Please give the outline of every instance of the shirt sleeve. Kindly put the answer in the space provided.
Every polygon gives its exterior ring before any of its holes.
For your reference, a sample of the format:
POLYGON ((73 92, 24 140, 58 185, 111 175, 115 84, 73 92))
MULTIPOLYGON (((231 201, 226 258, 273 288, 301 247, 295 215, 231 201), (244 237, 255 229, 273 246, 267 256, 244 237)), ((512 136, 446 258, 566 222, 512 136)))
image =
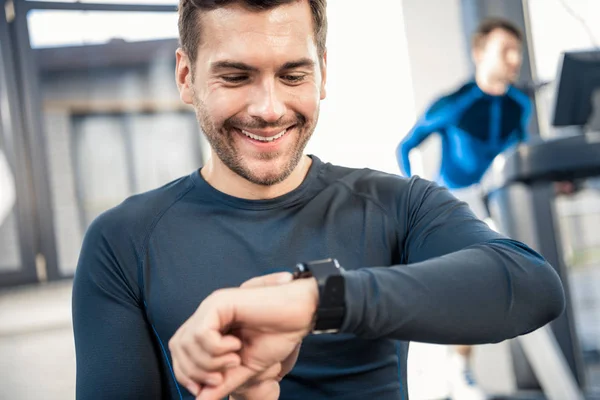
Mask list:
POLYGON ((411 170, 409 156, 410 151, 418 146, 433 133, 443 128, 449 123, 452 113, 449 112, 451 108, 446 102, 444 98, 442 98, 429 107, 422 117, 418 120, 411 130, 396 148, 396 155, 398 164, 402 173, 407 177, 411 177, 411 170))
POLYGON ((346 272, 346 303, 347 309, 342 331, 366 338, 378 338, 385 337, 399 340, 449 344, 477 344, 498 342, 535 330, 556 318, 562 313, 565 303, 563 290, 559 277, 553 269, 541 256, 525 245, 498 234, 474 216, 466 204, 457 200, 445 189, 421 179, 412 179, 400 199, 397 218, 403 264, 389 267, 372 267, 346 272))
POLYGON ((91 225, 86 234, 74 280, 72 303, 77 368, 76 383, 76 397, 81 400, 106 398, 115 399, 161 399, 163 394, 160 373, 160 350, 153 340, 151 328, 146 320, 135 278, 136 258, 134 249, 127 246, 127 234, 116 231, 116 225, 104 214, 91 225))

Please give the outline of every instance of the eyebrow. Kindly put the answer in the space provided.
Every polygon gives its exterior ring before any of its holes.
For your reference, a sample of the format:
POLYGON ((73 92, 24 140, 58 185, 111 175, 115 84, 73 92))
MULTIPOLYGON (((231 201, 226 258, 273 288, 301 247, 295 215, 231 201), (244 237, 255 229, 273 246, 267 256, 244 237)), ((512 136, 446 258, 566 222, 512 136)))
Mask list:
POLYGON ((212 63, 210 67, 211 71, 216 72, 220 70, 228 69, 241 70, 239 71, 252 72, 257 71, 257 68, 241 62, 237 62, 225 60, 212 63))
MULTIPOLYGON (((210 69, 213 72, 217 72, 221 70, 232 70, 230 69, 246 72, 255 72, 259 69, 245 63, 227 60, 221 60, 223 61, 218 61, 211 64, 210 69)), ((287 62, 280 67, 280 70, 289 70, 298 68, 303 67, 307 67, 314 68, 315 62, 308 58, 302 58, 294 61, 287 62)))
POLYGON ((314 68, 315 64, 316 63, 312 60, 308 58, 301 58, 301 59, 285 63, 280 69, 283 70, 289 70, 302 67, 314 68))

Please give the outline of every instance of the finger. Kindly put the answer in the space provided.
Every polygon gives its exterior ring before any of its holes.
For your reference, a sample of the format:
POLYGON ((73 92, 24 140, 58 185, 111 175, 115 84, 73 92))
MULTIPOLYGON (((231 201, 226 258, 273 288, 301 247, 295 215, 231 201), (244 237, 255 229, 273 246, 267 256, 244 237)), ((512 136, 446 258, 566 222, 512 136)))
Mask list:
POLYGON ((252 381, 258 382, 262 381, 279 379, 278 378, 282 369, 282 364, 280 363, 276 363, 263 372, 252 378, 252 381))
POLYGON ((185 346, 184 350, 189 358, 193 363, 195 367, 210 372, 218 372, 222 370, 239 366, 241 363, 241 357, 236 353, 231 353, 221 356, 211 356, 196 344, 191 346, 185 346))
POLYGON ((242 342, 238 337, 231 335, 224 335, 217 331, 210 329, 206 329, 197 332, 193 334, 194 343, 189 346, 200 346, 202 350, 212 357, 216 357, 239 351, 242 347, 242 342))
POLYGON ((279 285, 291 282, 293 279, 293 275, 288 272, 279 272, 275 273, 266 275, 253 278, 245 282, 240 286, 243 288, 248 288, 268 286, 279 285))
MULTIPOLYGON (((282 367, 280 363, 277 363, 266 370, 254 376, 239 387, 235 389, 237 393, 247 393, 251 391, 255 393, 255 389, 263 383, 269 381, 278 382, 280 381, 279 377, 281 373, 282 367)), ((251 398, 260 398, 255 396, 254 396, 251 398)))
POLYGON ((212 331, 208 329, 204 329, 204 334, 196 335, 188 330, 176 334, 169 343, 169 346, 173 359, 178 361, 179 369, 187 378, 199 383, 204 383, 212 385, 216 385, 220 384, 222 377, 220 372, 224 369, 241 364, 240 356, 236 353, 241 347, 241 342, 238 338, 231 336, 223 336, 217 332, 212 331), (230 351, 224 355, 212 355, 223 351, 230 351), (200 338, 200 343, 196 340, 200 338), (211 375, 214 372, 218 373, 211 375))
POLYGON ((236 398, 245 399, 275 400, 279 399, 280 389, 278 381, 274 380, 266 380, 254 384, 238 391, 234 392, 236 394, 241 394, 236 398))
POLYGON ((176 360, 180 378, 180 382, 187 387, 188 382, 191 381, 197 384, 216 386, 220 385, 223 381, 223 376, 221 372, 208 371, 195 365, 195 364, 185 352, 180 352, 180 355, 176 358, 174 358, 174 365, 176 360))
POLYGON ((263 382, 268 381, 280 382, 279 376, 281 375, 282 367, 281 363, 276 363, 270 367, 266 370, 254 376, 243 384, 235 390, 243 390, 245 393, 249 388, 254 388, 259 385, 263 382))
POLYGON ((179 366, 179 361, 173 358, 173 370, 176 378, 178 382, 186 388, 189 392, 195 396, 199 394, 200 390, 200 386, 184 374, 181 370, 179 366))
POLYGON ((197 400, 218 400, 227 396, 252 378, 256 373, 256 372, 244 366, 240 366, 226 371, 224 380, 222 384, 216 387, 207 386, 202 388, 198 397, 197 395, 197 400))
POLYGON ((301 343, 296 346, 296 347, 292 353, 281 363, 281 370, 278 377, 276 379, 277 381, 281 381, 285 375, 286 375, 292 370, 296 363, 299 353, 301 347, 301 343))

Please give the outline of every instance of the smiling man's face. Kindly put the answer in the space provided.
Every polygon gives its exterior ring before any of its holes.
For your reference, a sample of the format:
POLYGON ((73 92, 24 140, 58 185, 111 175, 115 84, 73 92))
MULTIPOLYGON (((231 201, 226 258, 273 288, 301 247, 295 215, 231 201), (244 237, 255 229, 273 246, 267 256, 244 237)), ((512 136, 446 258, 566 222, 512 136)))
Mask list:
POLYGON ((314 130, 318 119, 320 101, 325 98, 325 59, 320 60, 315 42, 312 16, 309 1, 297 1, 264 11, 252 11, 236 4, 201 14, 202 38, 194 68, 185 65, 187 59, 178 52, 178 75, 183 67, 189 69, 188 84, 180 87, 182 100, 194 106, 200 125, 220 163, 250 182, 261 185, 273 185, 286 179, 299 163, 304 149, 314 130))

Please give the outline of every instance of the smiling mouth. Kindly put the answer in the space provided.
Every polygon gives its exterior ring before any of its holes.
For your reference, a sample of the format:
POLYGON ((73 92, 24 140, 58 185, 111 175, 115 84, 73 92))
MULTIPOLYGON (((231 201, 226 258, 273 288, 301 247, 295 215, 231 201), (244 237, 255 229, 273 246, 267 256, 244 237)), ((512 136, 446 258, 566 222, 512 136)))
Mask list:
POLYGON ((242 133, 247 137, 254 140, 261 142, 267 143, 272 142, 281 138, 289 131, 292 127, 285 129, 276 134, 272 136, 262 136, 240 129, 241 133, 242 133))

